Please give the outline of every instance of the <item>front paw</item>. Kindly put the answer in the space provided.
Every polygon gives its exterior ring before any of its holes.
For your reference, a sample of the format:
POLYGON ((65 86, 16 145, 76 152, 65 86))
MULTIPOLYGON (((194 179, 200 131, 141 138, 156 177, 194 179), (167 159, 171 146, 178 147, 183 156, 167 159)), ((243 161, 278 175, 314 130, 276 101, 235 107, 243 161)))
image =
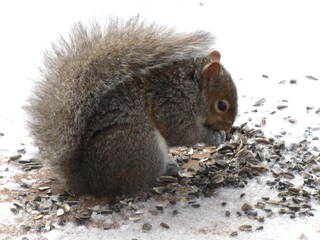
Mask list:
POLYGON ((209 145, 218 147, 220 145, 225 142, 226 138, 226 134, 225 131, 219 130, 213 130, 215 131, 211 132, 210 136, 208 136, 208 139, 207 144, 209 145))
POLYGON ((174 161, 170 159, 167 163, 165 170, 163 175, 170 176, 178 176, 178 175, 180 168, 178 164, 174 161))

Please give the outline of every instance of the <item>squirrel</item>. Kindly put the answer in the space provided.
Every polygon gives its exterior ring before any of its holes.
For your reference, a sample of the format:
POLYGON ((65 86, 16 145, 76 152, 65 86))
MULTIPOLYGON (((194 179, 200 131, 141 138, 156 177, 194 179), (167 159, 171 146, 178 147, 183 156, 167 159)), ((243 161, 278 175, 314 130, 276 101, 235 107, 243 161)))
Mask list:
POLYGON ((115 18, 109 20, 108 24, 104 27, 95 22, 89 26, 79 23, 74 25, 68 39, 62 37, 58 43, 52 45, 52 50, 45 52, 44 65, 41 69, 41 76, 35 85, 26 108, 29 116, 28 123, 30 131, 44 158, 48 159, 66 179, 67 185, 75 193, 80 195, 87 194, 98 196, 113 196, 133 194, 156 185, 158 176, 176 174, 179 169, 177 164, 169 158, 168 148, 173 146, 192 145, 200 142, 214 146, 218 146, 225 141, 225 132, 231 128, 237 114, 237 91, 231 76, 220 62, 220 53, 211 49, 214 38, 210 33, 203 31, 196 31, 189 33, 178 32, 173 29, 155 24, 148 24, 136 17, 126 20, 115 18))

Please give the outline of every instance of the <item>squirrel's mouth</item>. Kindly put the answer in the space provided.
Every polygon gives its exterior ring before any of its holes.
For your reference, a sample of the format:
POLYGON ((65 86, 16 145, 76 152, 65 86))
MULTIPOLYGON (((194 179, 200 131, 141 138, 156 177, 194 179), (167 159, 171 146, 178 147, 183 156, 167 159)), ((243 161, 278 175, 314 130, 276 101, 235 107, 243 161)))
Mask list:
POLYGON ((233 122, 220 122, 222 123, 217 122, 213 123, 210 123, 207 121, 203 123, 203 126, 206 128, 210 129, 214 131, 225 131, 226 133, 229 132, 232 126, 233 122))

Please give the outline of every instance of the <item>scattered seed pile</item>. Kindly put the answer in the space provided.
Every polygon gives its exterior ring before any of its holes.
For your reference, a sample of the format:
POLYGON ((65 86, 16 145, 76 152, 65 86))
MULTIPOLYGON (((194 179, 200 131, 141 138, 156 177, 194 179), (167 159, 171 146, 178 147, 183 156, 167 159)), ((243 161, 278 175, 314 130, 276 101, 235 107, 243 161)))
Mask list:
MULTIPOLYGON (((153 188, 148 192, 139 194, 129 198, 109 199, 94 199, 90 197, 76 197, 72 192, 56 187, 59 183, 59 179, 52 177, 48 178, 48 174, 45 174, 46 178, 33 185, 21 183, 21 190, 10 192, 11 196, 14 200, 11 210, 14 215, 23 217, 23 222, 19 227, 19 233, 50 231, 58 225, 62 226, 69 222, 73 222, 79 225, 85 225, 106 229, 104 230, 119 228, 122 220, 138 222, 139 220, 143 223, 141 231, 150 232, 153 226, 144 219, 144 215, 147 211, 154 215, 160 214, 169 205, 175 205, 182 202, 188 207, 197 208, 201 207, 201 197, 213 197, 217 189, 223 187, 244 188, 251 179, 263 177, 268 180, 262 183, 278 191, 278 195, 274 200, 267 196, 262 196, 261 201, 245 203, 236 213, 228 211, 226 202, 221 203, 221 207, 226 209, 225 214, 227 219, 231 214, 241 217, 246 217, 259 224, 255 229, 252 225, 241 225, 229 236, 237 236, 239 231, 249 232, 263 229, 263 224, 266 219, 276 214, 287 215, 291 218, 313 216, 312 199, 320 201, 320 155, 318 149, 309 147, 308 140, 286 146, 283 141, 265 137, 262 131, 258 129, 251 129, 244 124, 233 128, 226 143, 218 148, 201 145, 171 149, 170 155, 177 161, 182 169, 177 177, 163 176, 159 178, 159 186, 153 188), (93 216, 102 216, 111 214, 117 215, 116 220, 109 224, 93 219, 93 216), (158 202, 155 209, 140 208, 141 204, 149 199, 153 199, 158 202), (300 178, 303 184, 298 187, 291 181, 300 178)), ((8 161, 26 171, 36 173, 43 171, 41 161, 34 159, 24 159, 24 152, 20 149, 17 155, 11 156, 8 161)), ((161 222, 160 226, 164 229, 170 229, 169 223, 161 222)), ((184 214, 173 209, 172 214, 184 214)), ((240 195, 241 199, 245 192, 240 195)))

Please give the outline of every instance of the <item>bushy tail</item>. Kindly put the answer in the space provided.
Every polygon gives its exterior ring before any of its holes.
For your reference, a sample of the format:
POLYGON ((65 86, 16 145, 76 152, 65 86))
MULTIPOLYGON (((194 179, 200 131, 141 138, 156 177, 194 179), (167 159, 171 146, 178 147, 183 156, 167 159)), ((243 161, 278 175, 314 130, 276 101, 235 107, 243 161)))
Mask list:
POLYGON ((60 163, 65 164, 61 159, 73 159, 75 152, 81 143, 81 139, 85 132, 86 117, 90 111, 90 105, 88 101, 88 96, 93 95, 107 82, 115 82, 128 77, 133 73, 144 74, 153 68, 160 68, 174 61, 199 57, 208 54, 213 38, 209 33, 201 31, 189 33, 178 33, 173 29, 153 24, 147 24, 134 17, 126 21, 115 18, 109 20, 108 24, 104 27, 96 23, 92 23, 88 28, 80 23, 75 25, 68 39, 62 38, 58 43, 54 44, 51 51, 46 52, 44 66, 41 71, 43 76, 37 83, 27 109, 30 116, 29 126, 37 144, 46 151, 50 159, 58 159, 60 163))

